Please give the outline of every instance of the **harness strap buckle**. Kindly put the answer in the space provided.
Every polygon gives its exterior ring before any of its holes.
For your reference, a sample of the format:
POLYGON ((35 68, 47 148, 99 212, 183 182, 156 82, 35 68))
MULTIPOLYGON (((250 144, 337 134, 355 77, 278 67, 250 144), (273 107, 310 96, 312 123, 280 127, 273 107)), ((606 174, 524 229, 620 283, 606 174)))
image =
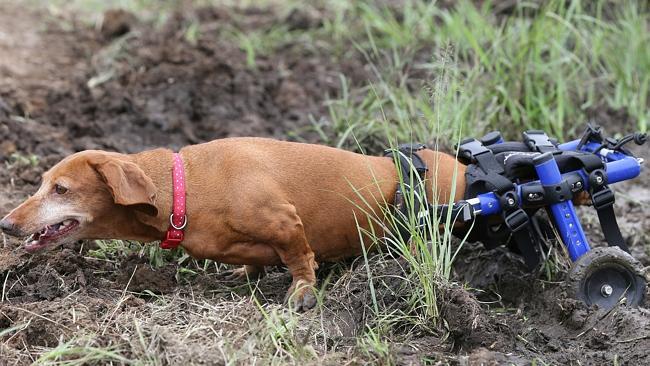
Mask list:
POLYGON ((482 142, 474 138, 470 138, 462 141, 458 147, 460 157, 466 159, 471 163, 475 163, 487 174, 493 172, 499 175, 505 173, 503 166, 498 163, 492 151, 486 147, 482 142))
POLYGON ((504 215, 504 220, 507 227, 514 233, 516 233, 526 228, 529 222, 529 218, 525 211, 521 208, 514 211, 507 215, 504 215))
POLYGON ((465 158, 475 163, 477 156, 485 153, 492 152, 484 146, 480 141, 474 138, 470 138, 462 141, 458 147, 460 155, 465 158))
POLYGON ((480 141, 484 146, 488 146, 504 142, 501 133, 497 131, 492 131, 484 135, 480 140, 480 141))
POLYGON ((552 142, 549 137, 545 132, 537 130, 530 130, 523 132, 524 142, 529 148, 532 151, 536 151, 542 153, 558 150, 552 142))
POLYGON ((596 210, 600 210, 612 206, 615 202, 615 196, 613 191, 608 187, 606 187, 596 192, 592 192, 591 194, 593 205, 596 210))

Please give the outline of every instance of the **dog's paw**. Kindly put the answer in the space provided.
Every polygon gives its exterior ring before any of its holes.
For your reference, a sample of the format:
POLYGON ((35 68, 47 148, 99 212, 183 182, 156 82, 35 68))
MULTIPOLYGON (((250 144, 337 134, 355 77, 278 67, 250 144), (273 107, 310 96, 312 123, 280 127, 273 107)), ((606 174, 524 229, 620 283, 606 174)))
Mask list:
POLYGON ((243 266, 223 273, 222 278, 226 281, 235 281, 240 282, 248 280, 256 280, 264 277, 266 273, 263 267, 259 267, 248 265, 243 266))
POLYGON ((293 283, 290 289, 289 289, 285 298, 285 303, 289 305, 294 310, 300 312, 306 311, 315 307, 317 303, 315 292, 315 289, 312 284, 302 280, 299 280, 293 283))

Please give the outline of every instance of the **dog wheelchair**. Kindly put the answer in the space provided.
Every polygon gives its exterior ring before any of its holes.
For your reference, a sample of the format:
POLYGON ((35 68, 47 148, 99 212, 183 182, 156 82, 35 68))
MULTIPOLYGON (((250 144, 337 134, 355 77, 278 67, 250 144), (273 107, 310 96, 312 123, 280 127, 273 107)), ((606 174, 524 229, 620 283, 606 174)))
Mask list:
MULTIPOLYGON (((633 142, 642 146, 647 140, 646 134, 636 133, 617 139, 604 137, 602 128, 589 125, 580 139, 560 144, 542 131, 527 131, 523 133, 523 141, 505 142, 499 132, 492 132, 479 139, 465 139, 457 146, 458 160, 467 165, 465 199, 450 205, 439 205, 436 211, 439 218, 451 213, 453 222, 463 222, 462 229, 454 229, 454 235, 472 242, 481 241, 487 249, 506 244, 513 252, 520 254, 529 270, 536 269, 548 251, 544 238, 559 237, 564 245, 573 264, 565 284, 575 297, 588 305, 596 305, 604 309, 610 309, 620 302, 625 302, 630 306, 638 306, 643 302, 646 289, 643 267, 631 255, 618 226, 613 208, 615 196, 609 185, 635 178, 640 174, 643 160, 634 156, 624 145, 633 142), (608 247, 592 249, 579 220, 573 200, 590 201, 597 213, 608 247), (551 225, 540 219, 544 210, 547 214, 551 225)), ((426 168, 413 152, 423 145, 403 145, 399 147, 402 170, 410 164, 421 177, 426 168)), ((421 212, 419 207, 405 209, 398 198, 396 209, 405 212, 421 212)), ((414 184, 415 191, 422 190, 414 184)), ((408 180, 404 186, 411 187, 408 180)), ((398 189, 397 198, 402 194, 398 189)))

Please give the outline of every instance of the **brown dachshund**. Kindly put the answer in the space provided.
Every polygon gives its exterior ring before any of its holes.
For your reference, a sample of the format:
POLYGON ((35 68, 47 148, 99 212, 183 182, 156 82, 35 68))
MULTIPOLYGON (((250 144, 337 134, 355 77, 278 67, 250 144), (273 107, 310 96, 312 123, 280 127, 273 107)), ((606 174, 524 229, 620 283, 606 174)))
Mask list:
MULTIPOLYGON (((263 275, 264 266, 286 264, 294 280, 287 294, 296 309, 303 310, 316 305, 311 287, 316 283, 315 272, 319 261, 333 261, 362 254, 357 224, 367 229, 370 224, 366 212, 382 213, 381 207, 393 201, 398 179, 395 164, 391 158, 367 156, 329 147, 256 138, 228 138, 183 148, 180 153, 184 163, 187 196, 186 201, 188 222, 182 247, 196 259, 207 258, 224 263, 245 265, 233 274, 241 277, 263 275)), ((31 251, 63 242, 84 239, 125 239, 146 242, 159 240, 165 236, 172 207, 172 151, 163 148, 130 155, 99 151, 84 151, 67 157, 44 174, 40 189, 1 221, 0 226, 6 234, 29 238, 25 248, 31 251)), ((429 168, 426 183, 427 191, 442 203, 448 201, 455 183, 455 200, 461 200, 465 187, 465 167, 450 156, 429 150, 417 152, 429 168)))

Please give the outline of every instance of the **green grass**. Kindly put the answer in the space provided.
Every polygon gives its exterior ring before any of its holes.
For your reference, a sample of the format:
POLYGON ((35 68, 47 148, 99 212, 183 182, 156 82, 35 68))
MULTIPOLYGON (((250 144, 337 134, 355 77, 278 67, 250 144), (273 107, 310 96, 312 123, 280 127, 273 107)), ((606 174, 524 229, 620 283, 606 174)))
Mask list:
MULTIPOLYGON (((349 19, 350 38, 375 70, 374 78, 366 88, 351 91, 343 81, 343 97, 332 102, 331 122, 328 126, 318 125, 317 130, 330 132, 327 141, 338 146, 354 146, 352 135, 359 141, 385 140, 383 123, 392 127, 390 136, 405 141, 411 137, 423 141, 431 141, 442 132, 453 139, 461 126, 472 135, 491 129, 501 129, 509 138, 519 138, 519 130, 542 129, 557 137, 573 136, 584 124, 588 108, 624 109, 636 120, 638 129, 645 131, 650 121, 648 84, 650 76, 650 42, 648 6, 637 2, 625 2, 615 5, 601 1, 593 3, 552 1, 538 9, 529 4, 517 10, 518 15, 502 19, 494 18, 488 4, 479 9, 468 1, 460 1, 456 9, 442 9, 434 2, 406 1, 399 19, 390 11, 365 1, 347 9, 342 18, 349 19), (431 97, 437 93, 442 105, 431 102, 431 97)), ((341 38, 338 29, 333 38, 341 38)))
POLYGON ((135 364, 136 362, 122 356, 119 349, 115 349, 93 346, 88 343, 92 342, 84 342, 75 339, 59 345, 51 350, 41 355, 32 365, 58 365, 67 366, 86 365, 91 363, 98 364, 100 363, 105 364, 113 363, 125 365, 135 364))
MULTIPOLYGON (((438 293, 439 289, 451 281, 451 270, 453 262, 462 242, 454 248, 451 228, 455 220, 450 211, 446 216, 440 216, 434 211, 419 220, 416 212, 412 211, 416 201, 422 207, 426 207, 428 200, 415 194, 414 190, 407 189, 403 183, 405 174, 409 174, 410 181, 423 186, 425 182, 412 172, 403 172, 396 160, 404 200, 411 211, 405 216, 395 212, 386 202, 380 202, 381 212, 375 212, 370 209, 372 202, 365 201, 358 208, 363 211, 371 224, 370 229, 359 228, 359 234, 363 248, 383 248, 394 257, 403 259, 401 280, 408 289, 404 304, 397 309, 391 306, 381 306, 375 288, 381 282, 381 278, 375 278, 370 268, 367 251, 363 251, 372 301, 373 321, 367 325, 364 335, 359 341, 359 345, 365 355, 382 364, 393 364, 392 356, 386 336, 390 335, 393 329, 408 327, 414 332, 439 336, 436 330, 439 324, 441 299, 438 293), (410 238, 402 237, 398 234, 401 229, 409 233, 410 238)), ((425 191, 427 196, 433 199, 433 207, 440 201, 452 201, 456 193, 454 187, 448 197, 439 197, 435 191, 425 191)), ((434 180, 432 187, 438 186, 434 180)), ((454 171, 454 176, 459 172, 454 171)))
POLYGON ((39 162, 39 157, 33 154, 25 155, 17 152, 10 155, 8 160, 5 164, 8 166, 28 166, 33 167, 38 166, 39 162))

